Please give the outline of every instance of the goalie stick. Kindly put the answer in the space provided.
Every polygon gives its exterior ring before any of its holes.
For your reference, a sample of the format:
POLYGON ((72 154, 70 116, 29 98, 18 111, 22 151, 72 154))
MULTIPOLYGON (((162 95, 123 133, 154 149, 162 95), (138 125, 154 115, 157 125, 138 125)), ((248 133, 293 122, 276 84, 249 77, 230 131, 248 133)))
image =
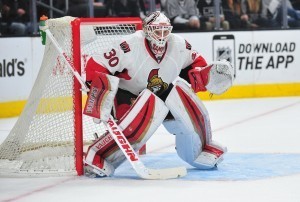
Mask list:
POLYGON ((45 32, 48 37, 52 42, 59 53, 62 57, 64 61, 70 69, 81 85, 82 86, 82 90, 86 92, 89 92, 89 89, 80 75, 76 70, 74 67, 73 63, 67 55, 59 45, 58 43, 50 31, 47 26, 43 26, 42 28, 40 27, 41 30, 45 32))
POLYGON ((148 179, 169 179, 174 178, 181 177, 186 175, 186 168, 184 167, 167 168, 163 169, 152 169, 148 168, 142 163, 137 154, 134 150, 120 128, 114 120, 112 116, 111 116, 105 124, 107 128, 111 135, 122 151, 134 169, 141 178, 148 179))
MULTIPOLYGON (((121 150, 136 172, 141 178, 146 179, 169 179, 181 177, 185 176, 187 173, 186 167, 179 167, 160 169, 151 169, 146 167, 139 158, 137 154, 132 147, 120 128, 114 120, 111 115, 107 122, 103 122, 113 138, 121 150)), ((70 69, 74 75, 81 85, 84 91, 88 92, 89 90, 80 74, 76 70, 72 62, 70 59, 59 45, 47 26, 44 26, 40 29, 45 32, 47 36, 51 41, 70 69)))

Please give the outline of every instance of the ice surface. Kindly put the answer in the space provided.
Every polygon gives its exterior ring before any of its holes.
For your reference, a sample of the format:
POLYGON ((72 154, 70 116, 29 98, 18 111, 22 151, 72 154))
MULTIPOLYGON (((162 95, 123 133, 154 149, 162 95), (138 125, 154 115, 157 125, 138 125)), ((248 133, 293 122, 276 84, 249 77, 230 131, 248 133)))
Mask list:
MULTIPOLYGON (((300 202, 300 196, 300 107, 300 97, 287 97, 285 98, 243 99, 204 102, 210 114, 213 133, 213 139, 228 147, 228 152, 225 156, 224 160, 216 169, 208 171, 196 170, 181 160, 176 154, 174 136, 169 134, 162 126, 147 143, 147 154, 140 159, 150 168, 161 168, 185 165, 188 169, 188 175, 184 178, 168 180, 144 180, 139 178, 127 162, 123 164, 117 169, 114 178, 94 179, 83 177, 16 178, 0 178, 0 201, 57 201, 95 201, 156 202, 221 201, 239 202, 270 201, 300 202)), ((0 143, 4 140, 18 118, 0 119, 0 143)))

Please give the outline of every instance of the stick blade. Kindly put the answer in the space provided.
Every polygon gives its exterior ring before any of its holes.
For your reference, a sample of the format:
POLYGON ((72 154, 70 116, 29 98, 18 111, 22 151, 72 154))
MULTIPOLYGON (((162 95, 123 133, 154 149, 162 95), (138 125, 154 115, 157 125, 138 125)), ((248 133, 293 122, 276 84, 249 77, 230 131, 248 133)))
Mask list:
POLYGON ((176 167, 174 168, 156 169, 146 169, 148 170, 147 174, 141 175, 140 176, 145 179, 172 179, 186 176, 187 172, 186 168, 184 167, 176 167))

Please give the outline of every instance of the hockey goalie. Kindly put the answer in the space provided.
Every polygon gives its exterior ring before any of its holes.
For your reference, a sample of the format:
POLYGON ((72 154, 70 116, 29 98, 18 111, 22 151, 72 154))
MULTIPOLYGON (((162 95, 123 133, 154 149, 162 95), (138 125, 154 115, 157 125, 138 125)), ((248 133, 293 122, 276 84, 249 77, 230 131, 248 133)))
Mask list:
MULTIPOLYGON (((223 159, 227 148, 212 140, 211 129, 209 115, 204 105, 195 93, 202 91, 207 91, 213 94, 222 94, 232 86, 234 69, 228 61, 218 61, 208 65, 204 58, 185 40, 181 37, 172 33, 172 27, 168 18, 160 12, 153 12, 143 20, 143 29, 125 37, 100 52, 89 57, 86 66, 86 82, 90 89, 87 103, 84 110, 85 114, 94 117, 94 122, 107 121, 112 114, 118 125, 136 152, 140 149, 154 133, 162 123, 168 131, 176 136, 176 150, 179 157, 189 164, 199 169, 210 169, 216 167, 223 159)), ((113 175, 115 169, 124 161, 125 157, 108 131, 90 145, 85 155, 85 175, 99 176, 104 177, 113 175)))

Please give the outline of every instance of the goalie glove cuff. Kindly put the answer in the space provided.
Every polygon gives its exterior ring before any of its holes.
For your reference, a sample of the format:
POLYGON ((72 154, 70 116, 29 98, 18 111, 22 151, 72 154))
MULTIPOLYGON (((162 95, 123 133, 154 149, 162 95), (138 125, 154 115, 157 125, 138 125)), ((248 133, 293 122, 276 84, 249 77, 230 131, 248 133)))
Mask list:
POLYGON ((207 89, 205 86, 207 85, 209 77, 209 72, 211 68, 211 66, 210 66, 203 68, 199 67, 195 67, 195 68, 190 70, 188 73, 190 81, 191 86, 195 93, 199 92, 200 91, 207 91, 207 89))

